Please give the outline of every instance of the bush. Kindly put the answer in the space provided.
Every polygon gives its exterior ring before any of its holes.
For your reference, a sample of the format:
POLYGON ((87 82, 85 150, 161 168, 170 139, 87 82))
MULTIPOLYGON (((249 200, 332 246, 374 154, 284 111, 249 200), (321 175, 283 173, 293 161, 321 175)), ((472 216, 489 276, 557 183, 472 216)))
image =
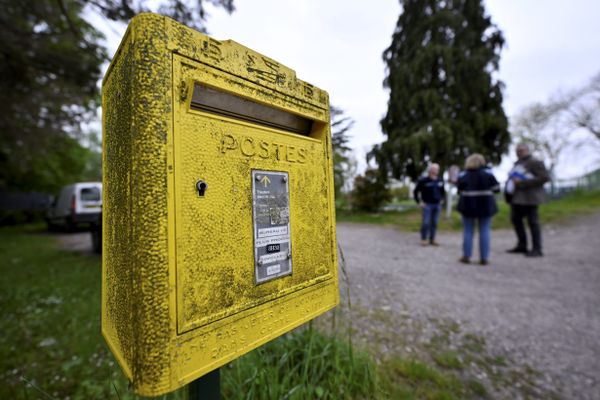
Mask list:
POLYGON ((391 195, 395 201, 401 201, 406 200, 411 198, 409 186, 400 186, 402 187, 398 187, 391 190, 391 195))
POLYGON ((391 194, 380 174, 378 170, 374 169, 367 169, 364 175, 359 175, 355 178, 353 192, 352 190, 351 201, 353 208, 363 211, 372 212, 376 212, 384 205, 391 200, 391 194))

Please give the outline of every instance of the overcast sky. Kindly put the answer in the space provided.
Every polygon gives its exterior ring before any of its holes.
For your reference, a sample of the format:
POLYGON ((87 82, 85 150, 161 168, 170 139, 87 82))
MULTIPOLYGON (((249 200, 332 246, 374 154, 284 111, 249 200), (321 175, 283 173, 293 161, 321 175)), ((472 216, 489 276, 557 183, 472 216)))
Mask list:
MULTIPOLYGON (((332 104, 345 110, 346 114, 355 120, 351 144, 363 168, 365 155, 372 145, 385 139, 380 130, 379 121, 386 111, 388 94, 382 87, 385 70, 381 55, 389 44, 401 8, 397 0, 360 1, 355 0, 235 0, 236 11, 230 15, 220 9, 209 7, 208 31, 216 39, 232 39, 295 70, 299 78, 328 91, 332 104)), ((509 118, 525 105, 544 100, 554 93, 585 84, 600 68, 600 2, 596 0, 544 0, 485 0, 486 9, 492 20, 505 33, 506 45, 502 53, 499 77, 505 84, 504 106, 509 118)), ((569 177, 585 172, 598 165, 598 157, 584 149, 569 153, 559 166, 558 177, 569 177)), ((115 52, 123 30, 114 26, 107 31, 109 53, 115 52)), ((499 171, 504 171, 514 158, 511 154, 499 171)))

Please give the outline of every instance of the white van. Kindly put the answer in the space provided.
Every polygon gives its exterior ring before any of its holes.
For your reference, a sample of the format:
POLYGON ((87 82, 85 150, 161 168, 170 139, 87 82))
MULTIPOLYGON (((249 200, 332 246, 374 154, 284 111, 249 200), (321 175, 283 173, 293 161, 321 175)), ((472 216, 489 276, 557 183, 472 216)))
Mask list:
POLYGON ((77 225, 85 223, 89 225, 97 221, 100 215, 102 207, 102 182, 82 182, 65 186, 54 200, 53 204, 49 209, 46 218, 49 230, 54 230, 60 226, 64 227, 69 231, 73 230, 77 225))

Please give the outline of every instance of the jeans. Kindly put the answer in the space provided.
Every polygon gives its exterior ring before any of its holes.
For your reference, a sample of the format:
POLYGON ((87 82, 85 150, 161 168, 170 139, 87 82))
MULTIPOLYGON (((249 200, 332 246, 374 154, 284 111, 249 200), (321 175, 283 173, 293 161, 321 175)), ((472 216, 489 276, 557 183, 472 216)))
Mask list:
POLYGON ((428 204, 426 203, 423 208, 422 214, 421 237, 422 240, 427 240, 434 241, 441 207, 441 204, 428 204))
POLYGON ((511 207, 511 221, 514 227, 518 240, 517 248, 522 249, 527 249, 527 237, 523 221, 524 218, 527 218, 528 223, 531 233, 533 248, 534 251, 542 251, 542 244, 541 233, 538 215, 538 205, 523 205, 513 204, 511 207))
POLYGON ((462 216, 463 226, 463 256, 469 258, 472 256, 472 246, 475 224, 478 221, 479 235, 479 243, 480 259, 488 261, 490 249, 491 223, 492 217, 472 218, 462 216))

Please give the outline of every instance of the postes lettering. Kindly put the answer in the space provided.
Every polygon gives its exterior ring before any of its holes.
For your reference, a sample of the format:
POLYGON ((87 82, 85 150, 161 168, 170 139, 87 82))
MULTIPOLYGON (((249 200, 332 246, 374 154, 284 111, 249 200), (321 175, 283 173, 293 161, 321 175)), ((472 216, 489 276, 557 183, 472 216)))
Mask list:
POLYGON ((294 146, 273 141, 261 140, 251 137, 246 136, 240 137, 236 137, 230 134, 224 134, 221 139, 220 148, 222 154, 233 152, 241 153, 245 157, 258 157, 264 159, 274 158, 279 161, 304 164, 307 160, 308 152, 306 148, 298 146, 294 146))

